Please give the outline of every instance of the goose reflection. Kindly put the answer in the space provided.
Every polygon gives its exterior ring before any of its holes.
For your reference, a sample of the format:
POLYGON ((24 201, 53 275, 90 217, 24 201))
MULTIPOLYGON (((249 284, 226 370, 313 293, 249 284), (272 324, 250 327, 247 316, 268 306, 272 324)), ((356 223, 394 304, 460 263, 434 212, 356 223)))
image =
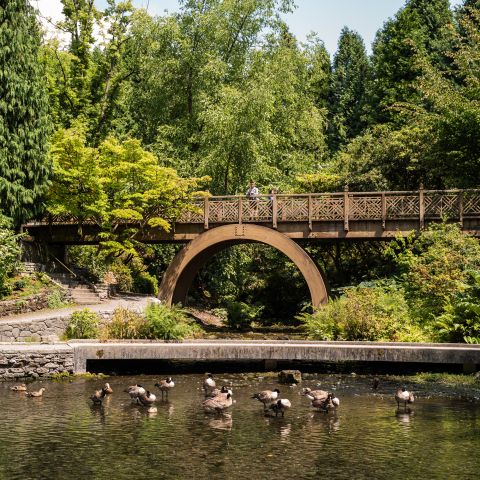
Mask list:
POLYGON ((397 420, 400 425, 406 426, 410 426, 412 418, 414 415, 414 411, 410 409, 407 410, 409 411, 399 411, 397 410, 395 414, 397 420))
POLYGON ((215 417, 210 417, 208 420, 208 426, 215 430, 219 430, 228 431, 232 429, 233 423, 233 419, 231 414, 225 413, 219 416, 215 417))

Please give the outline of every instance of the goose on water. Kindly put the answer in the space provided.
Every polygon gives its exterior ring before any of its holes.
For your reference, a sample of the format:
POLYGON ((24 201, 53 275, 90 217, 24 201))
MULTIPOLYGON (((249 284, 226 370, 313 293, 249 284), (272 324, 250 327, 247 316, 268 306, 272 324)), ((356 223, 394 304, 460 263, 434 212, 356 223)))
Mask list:
POLYGON ((304 388, 303 390, 303 394, 312 401, 315 399, 318 400, 323 400, 327 399, 328 395, 328 391, 318 390, 312 390, 309 388, 304 388))
POLYGON ((275 416, 278 416, 278 413, 281 413, 283 418, 284 416, 285 411, 291 408, 291 402, 287 399, 279 399, 274 403, 273 403, 268 407, 275 412, 275 416))
POLYGON ((227 393, 226 396, 222 395, 217 396, 213 398, 209 398, 202 403, 203 410, 207 413, 220 413, 231 406, 233 402, 232 395, 229 393, 227 393))
POLYGON ((150 391, 146 391, 146 393, 141 395, 139 395, 137 399, 140 404, 144 406, 151 406, 156 400, 156 396, 152 393, 150 391))
POLYGON ((407 391, 405 387, 402 387, 397 390, 395 394, 395 399, 397 403, 397 408, 400 408, 400 403, 403 403, 405 410, 407 407, 407 403, 410 404, 414 402, 414 396, 412 392, 407 391))
POLYGON ((280 392, 278 388, 273 390, 266 390, 255 394, 250 398, 255 399, 256 399, 261 402, 264 406, 264 410, 266 410, 268 405, 269 405, 277 400, 280 392))
POLYGON ((113 389, 110 387, 109 383, 105 383, 105 384, 102 390, 106 391, 105 392, 105 394, 111 394, 113 393, 113 389))
POLYGON ((207 377, 205 379, 203 383, 203 388, 206 396, 210 395, 211 392, 216 388, 216 384, 212 374, 210 373, 206 373, 207 377))
POLYGON ((166 394, 166 398, 168 399, 169 390, 173 388, 174 388, 175 384, 172 379, 171 377, 168 377, 164 380, 160 381, 160 382, 155 384, 155 387, 159 388, 161 392, 162 396, 162 401, 164 398, 164 394, 166 394))
POLYGON ((223 385, 221 388, 221 389, 216 388, 212 390, 208 396, 208 397, 213 398, 220 395, 224 394, 225 395, 229 393, 231 394, 229 395, 233 395, 233 391, 229 388, 227 386, 223 385))
POLYGON ((124 391, 129 394, 130 398, 135 401, 137 401, 137 400, 140 395, 144 395, 146 392, 145 388, 143 386, 136 384, 137 385, 130 386, 126 389, 124 391))
POLYGON ((11 387, 10 386, 10 390, 15 391, 27 391, 27 388, 25 384, 21 384, 19 385, 15 385, 11 387))
POLYGON ((104 387, 100 390, 96 390, 92 396, 90 398, 92 401, 94 405, 101 405, 103 401, 103 400, 107 393, 104 387))
POLYGON ((45 390, 45 388, 39 388, 41 389, 37 391, 27 392, 26 391, 26 396, 29 397, 41 397, 43 394, 45 390))

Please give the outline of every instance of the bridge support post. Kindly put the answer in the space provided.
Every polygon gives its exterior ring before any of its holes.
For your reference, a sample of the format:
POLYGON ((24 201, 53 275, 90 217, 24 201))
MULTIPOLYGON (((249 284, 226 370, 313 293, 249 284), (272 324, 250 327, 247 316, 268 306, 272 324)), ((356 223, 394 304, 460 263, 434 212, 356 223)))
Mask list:
POLYGON ((419 187, 419 226, 420 230, 423 230, 425 226, 425 222, 424 220, 425 216, 425 212, 424 191, 424 187, 422 182, 419 187))
POLYGON ((349 206, 350 208, 349 201, 349 189, 347 184, 344 188, 344 229, 347 233, 349 230, 349 206))

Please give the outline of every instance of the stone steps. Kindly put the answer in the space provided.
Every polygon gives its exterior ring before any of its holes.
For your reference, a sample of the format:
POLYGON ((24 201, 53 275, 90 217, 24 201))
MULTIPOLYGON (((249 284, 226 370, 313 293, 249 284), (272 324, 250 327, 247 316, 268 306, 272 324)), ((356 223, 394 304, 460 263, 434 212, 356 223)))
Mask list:
POLYGON ((78 304, 86 305, 89 304, 97 304, 101 302, 100 296, 94 290, 91 286, 85 283, 82 283, 81 279, 67 273, 48 273, 49 276, 56 282, 68 289, 74 302, 78 304))

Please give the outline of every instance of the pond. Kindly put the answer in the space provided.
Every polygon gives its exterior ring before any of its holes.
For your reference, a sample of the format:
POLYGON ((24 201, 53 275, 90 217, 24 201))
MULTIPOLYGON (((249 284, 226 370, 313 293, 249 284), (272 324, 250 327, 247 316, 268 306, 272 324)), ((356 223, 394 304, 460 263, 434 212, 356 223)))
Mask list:
POLYGON ((475 479, 480 469, 480 402, 435 396, 418 395, 410 413, 397 413, 393 396, 395 385, 382 381, 374 394, 370 378, 336 375, 319 376, 301 384, 312 388, 333 389, 342 402, 336 412, 325 413, 313 411, 308 400, 300 394, 302 388, 277 385, 276 378, 257 374, 235 374, 215 375, 218 384, 232 384, 235 402, 226 415, 207 415, 201 408, 203 375, 189 374, 174 376, 175 386, 168 401, 156 401, 156 412, 133 404, 123 389, 137 382, 155 391, 154 384, 160 377, 150 376, 121 376, 107 378, 115 393, 106 398, 102 407, 93 407, 89 399, 95 388, 100 388, 105 380, 78 379, 55 382, 33 382, 28 389, 47 388, 42 398, 27 398, 23 393, 10 391, 11 383, 0 383, 0 402, 1 406, 0 479, 134 479, 213 479, 220 478, 243 479, 312 479, 322 477, 330 479, 475 479), (253 393, 269 388, 280 388, 282 398, 289 398, 293 405, 284 418, 265 417, 261 403, 250 398, 253 393))

